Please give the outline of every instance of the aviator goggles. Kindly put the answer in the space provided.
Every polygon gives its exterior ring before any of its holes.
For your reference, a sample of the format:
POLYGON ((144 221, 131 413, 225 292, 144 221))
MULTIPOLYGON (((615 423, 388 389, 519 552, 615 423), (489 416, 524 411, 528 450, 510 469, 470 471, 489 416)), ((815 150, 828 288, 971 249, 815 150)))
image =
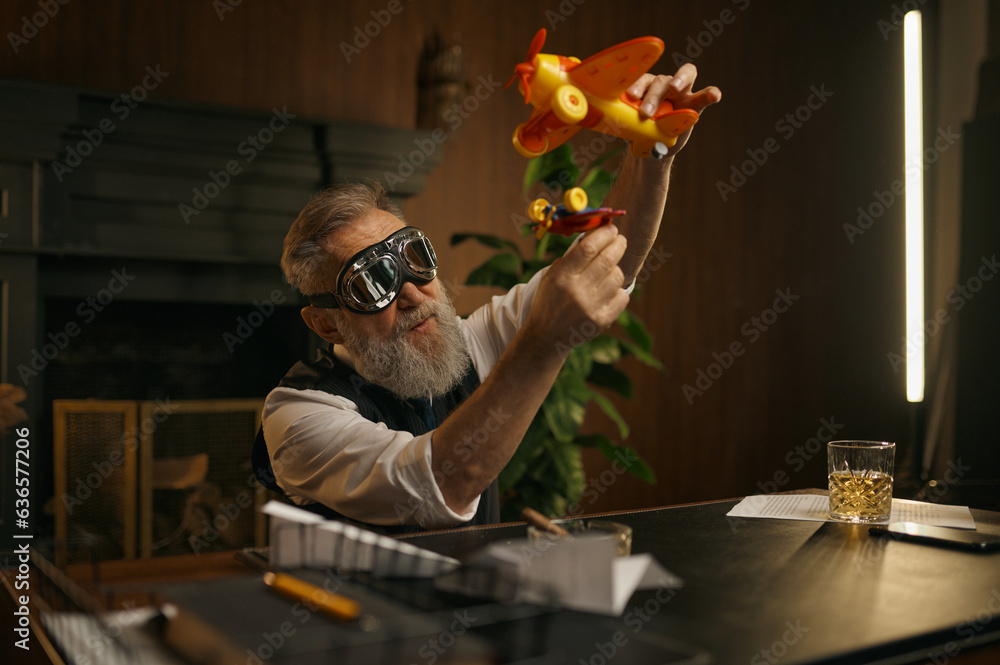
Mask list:
POLYGON ((384 240, 360 251, 350 258, 336 279, 336 291, 306 296, 310 303, 315 307, 336 309, 341 307, 360 314, 374 314, 388 307, 397 297, 403 286, 407 281, 422 285, 435 279, 438 264, 435 252, 429 240, 419 228, 408 226, 394 233, 384 240))

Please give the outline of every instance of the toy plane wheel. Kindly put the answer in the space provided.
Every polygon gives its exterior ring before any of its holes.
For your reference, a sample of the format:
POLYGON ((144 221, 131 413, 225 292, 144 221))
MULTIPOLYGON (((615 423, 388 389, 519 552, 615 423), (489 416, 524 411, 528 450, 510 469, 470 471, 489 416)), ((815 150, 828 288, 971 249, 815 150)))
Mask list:
POLYGON ((664 143, 657 141, 650 150, 650 156, 656 159, 660 159, 668 155, 669 149, 664 143))
POLYGON ((572 85, 563 85, 556 90, 552 98, 551 106, 552 110, 560 121, 569 124, 577 124, 586 117, 588 109, 587 99, 580 89, 572 85))
POLYGON ((568 211, 575 213, 582 211, 587 205, 588 201, 588 197, 585 191, 579 187, 575 187, 566 191, 564 195, 564 204, 568 211))
POLYGON ((530 206, 528 212, 529 217, 532 221, 540 223, 545 221, 546 215, 546 209, 550 204, 543 198, 538 198, 530 206))
POLYGON ((548 140, 546 137, 542 146, 542 149, 536 152, 529 149, 522 144, 519 135, 520 132, 524 124, 518 126, 513 135, 513 144, 516 150, 523 156, 530 159, 538 157, 546 153, 548 149, 548 140))

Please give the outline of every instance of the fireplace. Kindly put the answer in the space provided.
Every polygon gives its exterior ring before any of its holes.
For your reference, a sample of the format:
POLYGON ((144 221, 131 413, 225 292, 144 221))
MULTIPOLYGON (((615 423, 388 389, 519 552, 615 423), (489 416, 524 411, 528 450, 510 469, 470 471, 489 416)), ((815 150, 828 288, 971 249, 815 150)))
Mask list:
MULTIPOLYGON (((31 445, 32 528, 42 549, 55 531, 54 401, 98 400, 134 404, 138 414, 145 405, 261 399, 293 362, 311 353, 316 343, 299 319, 300 297, 282 280, 277 264, 284 234, 300 209, 316 191, 333 182, 371 178, 391 181, 398 200, 419 192, 443 151, 437 151, 402 178, 397 172, 400 157, 427 133, 297 117, 293 110, 252 111, 146 100, 123 119, 113 113, 117 95, 59 87, 0 81, 4 105, 0 112, 0 339, 0 380, 26 387, 31 445)), ((198 477, 200 444, 176 432, 164 457, 191 468, 173 469, 182 477, 198 477)), ((3 533, 13 533, 14 486, 5 483, 0 498, 3 533)), ((136 500, 151 490, 140 485, 151 473, 138 458, 134 493, 116 501, 136 500)), ((3 440, 3 464, 12 464, 13 439, 3 440)), ((154 554, 148 540, 135 547, 135 556, 154 554)), ((131 556, 124 548, 113 549, 103 556, 131 556)), ((180 491, 175 500, 184 505, 191 497, 180 491)), ((159 532, 151 539, 160 544, 168 539, 159 532)))

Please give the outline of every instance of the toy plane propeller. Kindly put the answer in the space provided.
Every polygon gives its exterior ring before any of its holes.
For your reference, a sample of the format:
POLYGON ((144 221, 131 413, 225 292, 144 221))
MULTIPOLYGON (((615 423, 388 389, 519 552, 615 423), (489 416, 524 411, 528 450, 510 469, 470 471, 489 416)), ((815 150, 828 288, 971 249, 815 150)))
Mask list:
POLYGON ((507 83, 508 87, 516 80, 526 102, 534 106, 529 119, 516 128, 513 138, 514 147, 525 157, 533 158, 555 149, 583 128, 631 140, 633 153, 640 157, 663 157, 676 142, 677 137, 697 122, 698 113, 690 109, 676 109, 665 99, 650 119, 639 119, 639 101, 629 97, 625 91, 656 62, 664 50, 663 41, 654 37, 642 37, 619 44, 581 61, 577 58, 541 53, 547 32, 543 27, 533 38, 525 61, 516 65, 514 74, 507 83))

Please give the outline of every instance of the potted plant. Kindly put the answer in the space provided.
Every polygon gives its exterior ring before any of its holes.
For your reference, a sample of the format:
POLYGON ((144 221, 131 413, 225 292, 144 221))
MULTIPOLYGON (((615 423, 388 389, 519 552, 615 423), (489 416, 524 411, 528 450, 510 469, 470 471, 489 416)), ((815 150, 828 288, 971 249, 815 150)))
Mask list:
MULTIPOLYGON (((627 398, 632 398, 632 383, 626 374, 615 365, 625 356, 631 354, 648 366, 662 370, 662 365, 651 353, 652 339, 641 320, 627 308, 618 318, 619 334, 602 334, 584 342, 569 352, 561 371, 514 455, 499 476, 503 521, 517 521, 523 507, 530 507, 550 516, 576 515, 582 512, 580 502, 586 483, 582 460, 582 448, 595 447, 610 460, 616 461, 637 477, 651 484, 656 482, 651 468, 629 447, 616 443, 605 435, 580 433, 587 407, 593 403, 616 424, 620 439, 628 438, 629 427, 613 403, 602 391, 607 390, 627 398)), ((535 240, 534 252, 526 257, 516 242, 490 235, 461 233, 451 236, 452 246, 472 239, 489 247, 496 253, 468 275, 465 285, 488 285, 507 289, 524 282, 564 253, 574 239, 547 234, 535 240)), ((525 174, 524 191, 526 196, 537 190, 545 190, 551 202, 561 200, 561 190, 574 186, 583 187, 590 201, 602 202, 613 183, 614 175, 601 166, 610 154, 582 169, 577 166, 571 145, 565 145, 530 161, 525 174)), ((527 217, 515 215, 514 219, 524 236, 532 235, 527 217)))

